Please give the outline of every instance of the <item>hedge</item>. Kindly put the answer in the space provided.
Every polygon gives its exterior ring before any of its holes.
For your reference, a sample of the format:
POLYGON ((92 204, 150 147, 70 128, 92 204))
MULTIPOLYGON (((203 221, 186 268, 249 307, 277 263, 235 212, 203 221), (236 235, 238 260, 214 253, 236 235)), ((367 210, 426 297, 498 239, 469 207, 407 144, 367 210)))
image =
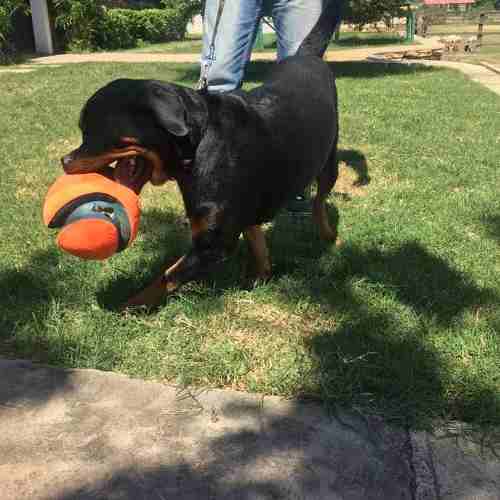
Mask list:
POLYGON ((146 9, 142 10, 124 9, 106 9, 100 21, 95 34, 95 48, 110 50, 133 47, 142 42, 156 43, 182 39, 184 37, 188 20, 182 13, 174 9, 146 9))
MULTIPOLYGON (((141 9, 110 9, 105 7, 102 0, 49 0, 49 10, 55 30, 55 42, 57 48, 75 50, 113 50, 133 47, 143 42, 156 43, 182 39, 185 35, 187 25, 193 14, 199 11, 201 4, 199 0, 160 0, 163 8, 141 9)), ((13 54, 13 47, 9 39, 12 30, 11 15, 18 8, 29 8, 28 0, 0 0, 0 63, 13 54)))
POLYGON ((163 8, 134 9, 106 8, 101 0, 52 0, 52 15, 55 20, 56 39, 63 42, 61 48, 77 50, 113 50, 133 47, 141 42, 162 42, 182 39, 185 34, 187 24, 192 16, 194 7, 200 2, 193 0, 178 0, 174 3, 162 3, 163 8))

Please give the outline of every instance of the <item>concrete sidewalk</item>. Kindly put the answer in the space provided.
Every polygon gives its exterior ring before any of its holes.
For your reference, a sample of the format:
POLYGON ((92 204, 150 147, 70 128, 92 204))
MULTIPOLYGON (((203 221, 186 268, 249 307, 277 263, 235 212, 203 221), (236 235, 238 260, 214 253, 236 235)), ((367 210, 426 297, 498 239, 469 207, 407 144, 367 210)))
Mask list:
POLYGON ((130 379, 120 375, 89 370, 63 370, 34 365, 28 362, 0 360, 0 487, 2 500, 138 499, 173 500, 244 500, 257 499, 352 500, 390 499, 433 500, 500 499, 500 462, 492 452, 456 435, 438 437, 389 427, 379 418, 341 412, 329 418, 319 405, 222 390, 187 392, 161 384, 130 379))
POLYGON ((384 59, 384 52, 380 52, 367 57, 367 62, 374 62, 390 64, 400 64, 413 65, 417 64, 426 66, 441 67, 458 70, 470 78, 470 79, 479 83, 490 90, 500 95, 500 67, 486 63, 480 65, 451 61, 411 60, 392 61, 384 59))
MULTIPOLYGON (((55 64, 65 64, 89 62, 114 62, 137 63, 157 62, 174 63, 199 63, 201 54, 197 53, 176 54, 170 53, 151 53, 129 52, 99 52, 78 54, 76 53, 71 53, 35 58, 29 62, 36 65, 55 64)), ((369 55, 379 51, 415 50, 427 47, 427 45, 418 44, 412 45, 393 44, 381 47, 370 47, 354 49, 327 51, 325 58, 332 61, 358 61, 365 60, 369 55)), ((276 52, 260 52, 254 51, 251 56, 252 61, 271 61, 276 59, 276 52)), ((433 42, 432 42, 432 46, 442 46, 433 42)))
MULTIPOLYGON (((24 64, 11 67, 0 68, 0 73, 14 72, 18 73, 34 71, 39 67, 48 66, 58 66, 64 64, 91 63, 96 62, 135 63, 200 63, 200 53, 147 53, 124 51, 115 52, 69 53, 34 58, 24 64)), ((402 50, 416 50, 424 48, 437 48, 442 46, 437 41, 426 39, 420 39, 418 44, 410 45, 395 44, 384 46, 328 51, 325 55, 325 60, 342 62, 349 61, 363 61, 376 52, 384 51, 386 52, 402 50)), ((252 52, 252 61, 271 61, 276 59, 276 52, 252 52)))

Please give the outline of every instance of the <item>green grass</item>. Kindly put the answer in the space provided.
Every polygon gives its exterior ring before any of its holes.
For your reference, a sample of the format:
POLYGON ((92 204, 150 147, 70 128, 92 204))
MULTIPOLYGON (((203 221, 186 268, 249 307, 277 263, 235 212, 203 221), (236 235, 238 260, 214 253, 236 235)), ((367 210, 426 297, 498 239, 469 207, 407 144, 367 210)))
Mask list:
MULTIPOLYGON (((404 43, 404 40, 394 33, 347 33, 341 33, 341 39, 337 42, 331 42, 329 46, 329 50, 336 50, 393 44, 404 43)), ((132 52, 151 53, 194 53, 198 54, 201 53, 202 47, 201 35, 190 35, 187 40, 176 42, 171 42, 155 44, 144 44, 138 48, 128 49, 132 52)), ((264 33, 264 49, 255 49, 255 51, 272 52, 276 50, 276 36, 272 33, 264 33)))
MULTIPOLYGON (((459 419, 484 426, 500 423, 500 199, 498 189, 498 147, 500 124, 499 98, 456 72, 369 64, 337 64, 341 125, 341 175, 337 189, 343 193, 330 198, 331 217, 340 214, 339 230, 345 244, 339 250, 319 242, 309 223, 293 225, 283 216, 266 231, 274 261, 274 280, 251 291, 243 290, 240 279, 246 251, 242 244, 235 257, 205 281, 187 286, 158 312, 148 316, 121 315, 112 309, 152 278, 163 260, 172 261, 190 245, 178 193, 173 185, 145 190, 140 236, 129 250, 103 263, 84 262, 56 250, 54 233, 41 225, 41 205, 49 184, 62 172, 57 159, 79 143, 78 113, 89 94, 111 79, 123 76, 166 79, 193 86, 199 73, 195 65, 127 64, 90 64, 38 69, 31 74, 0 74, 2 93, 2 119, 0 123, 0 149, 2 157, 0 272, 0 354, 31 359, 62 366, 97 368, 184 384, 204 384, 284 395, 320 398, 327 403, 372 410, 417 428, 428 425, 435 419, 459 419)), ((273 65, 261 63, 250 66, 249 85, 256 85, 273 65)))

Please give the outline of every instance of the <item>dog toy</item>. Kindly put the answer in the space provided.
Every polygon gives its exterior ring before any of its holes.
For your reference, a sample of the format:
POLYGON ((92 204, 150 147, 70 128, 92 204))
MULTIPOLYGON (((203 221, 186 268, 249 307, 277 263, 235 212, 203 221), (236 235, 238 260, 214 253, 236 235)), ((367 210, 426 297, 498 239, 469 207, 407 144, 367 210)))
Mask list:
POLYGON ((133 242, 138 230, 140 215, 139 199, 136 193, 127 187, 116 182, 103 175, 96 173, 63 175, 56 180, 47 193, 43 208, 43 222, 50 228, 61 228, 57 238, 57 244, 61 249, 82 259, 103 260, 123 250, 133 242))

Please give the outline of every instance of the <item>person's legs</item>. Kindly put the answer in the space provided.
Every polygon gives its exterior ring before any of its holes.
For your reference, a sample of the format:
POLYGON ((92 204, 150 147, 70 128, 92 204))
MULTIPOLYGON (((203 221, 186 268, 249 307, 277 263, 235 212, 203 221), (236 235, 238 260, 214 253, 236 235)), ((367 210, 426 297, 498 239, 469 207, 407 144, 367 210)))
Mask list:
POLYGON ((340 22, 341 6, 342 0, 274 0, 272 11, 273 20, 277 31, 277 37, 278 61, 295 54, 303 40, 310 32, 316 23, 323 9, 327 3, 332 1, 338 3, 339 9, 338 22, 340 22))
MULTIPOLYGON (((211 65, 207 76, 209 92, 222 92, 237 89, 241 84, 246 64, 249 60, 262 10, 262 0, 225 0, 215 39, 215 59, 211 65)), ((203 39, 203 48, 201 62, 203 71, 204 65, 209 64, 210 51, 220 0, 206 0, 203 25, 204 30, 203 39)))

